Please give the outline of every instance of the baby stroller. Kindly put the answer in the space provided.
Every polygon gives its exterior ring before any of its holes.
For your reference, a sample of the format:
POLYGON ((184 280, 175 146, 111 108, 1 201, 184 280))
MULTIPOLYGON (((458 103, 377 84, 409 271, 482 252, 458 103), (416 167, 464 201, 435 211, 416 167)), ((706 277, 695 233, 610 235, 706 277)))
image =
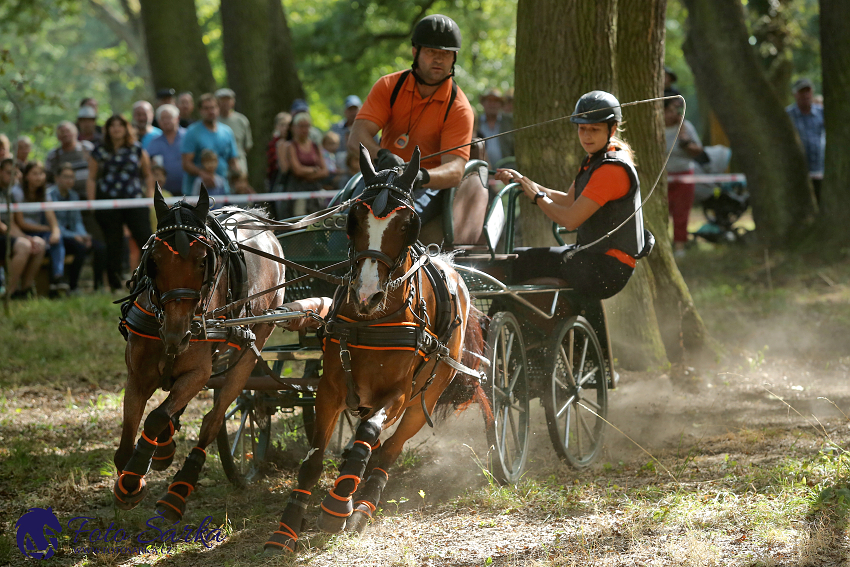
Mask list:
MULTIPOLYGON (((700 238, 713 243, 725 243, 740 242, 745 238, 749 231, 741 227, 732 226, 746 211, 749 206, 749 196, 745 182, 725 182, 710 184, 696 184, 695 189, 695 202, 701 203, 707 222, 693 233, 694 238, 700 238)), ((731 150, 723 145, 705 147, 706 162, 697 164, 697 173, 722 173, 727 169, 731 155, 731 150)))

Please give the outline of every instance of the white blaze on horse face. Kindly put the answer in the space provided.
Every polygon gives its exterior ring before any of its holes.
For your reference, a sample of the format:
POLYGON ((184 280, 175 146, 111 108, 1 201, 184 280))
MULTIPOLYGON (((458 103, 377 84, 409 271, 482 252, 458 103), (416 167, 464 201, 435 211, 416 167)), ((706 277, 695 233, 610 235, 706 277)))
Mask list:
MULTIPOLYGON (((359 302, 366 302, 373 295, 381 290, 380 275, 378 271, 378 260, 367 258, 363 263, 359 273, 357 291, 357 298, 359 302)), ((384 233, 397 212, 394 212, 383 219, 379 219, 370 214, 366 216, 367 230, 368 239, 366 248, 372 250, 381 250, 381 246, 384 233)))

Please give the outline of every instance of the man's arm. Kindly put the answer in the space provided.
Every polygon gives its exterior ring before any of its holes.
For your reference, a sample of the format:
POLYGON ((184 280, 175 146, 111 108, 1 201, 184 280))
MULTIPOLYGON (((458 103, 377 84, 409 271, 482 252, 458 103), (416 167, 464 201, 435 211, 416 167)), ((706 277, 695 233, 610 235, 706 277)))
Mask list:
POLYGON ((462 180, 465 168, 466 162, 462 157, 451 154, 443 154, 441 157, 441 165, 427 170, 430 177, 429 182, 423 185, 423 187, 440 190, 447 189, 458 186, 462 180))
POLYGON ((191 175, 201 178, 206 185, 210 187, 214 186, 214 181, 213 176, 195 165, 194 162, 194 153, 182 153, 182 166, 185 172, 191 175))
POLYGON ((380 147, 375 141, 374 138, 380 130, 380 126, 372 121, 364 119, 356 119, 351 128, 349 135, 347 147, 349 153, 359 157, 359 147, 362 143, 369 152, 374 160, 380 147))

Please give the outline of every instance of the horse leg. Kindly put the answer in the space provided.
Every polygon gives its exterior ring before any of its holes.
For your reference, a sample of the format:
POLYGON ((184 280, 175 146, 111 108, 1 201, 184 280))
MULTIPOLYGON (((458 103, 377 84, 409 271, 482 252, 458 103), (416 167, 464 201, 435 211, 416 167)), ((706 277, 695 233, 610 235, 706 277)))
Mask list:
POLYGON ((344 529, 353 512, 352 497, 363 477, 373 449, 377 449, 379 445, 379 437, 389 408, 401 398, 401 392, 395 392, 390 398, 389 402, 381 405, 381 409, 376 412, 369 418, 361 422, 356 432, 354 444, 347 452, 345 460, 339 470, 339 475, 330 491, 321 504, 321 510, 317 522, 318 527, 322 530, 329 533, 338 533, 344 529))
POLYGON ((203 385, 209 375, 209 368, 195 361, 187 362, 186 366, 195 368, 180 375, 168 396, 159 407, 150 412, 145 420, 141 435, 130 458, 122 468, 120 474, 113 487, 113 493, 116 504, 120 509, 127 510, 133 509, 143 499, 147 492, 147 485, 144 477, 150 470, 154 454, 158 446, 157 438, 173 425, 172 416, 185 407, 203 385))
MULTIPOLYGON (((372 514, 377 508, 388 479, 388 470, 400 454, 407 440, 413 437, 427 423, 419 403, 407 409, 396 431, 382 445, 374 447, 374 451, 367 468, 369 472, 364 485, 357 494, 356 505, 351 516, 345 526, 346 531, 353 531, 361 533, 372 520, 372 514)), ((426 393, 426 404, 432 413, 442 389, 432 387, 426 393)))
POLYGON ((288 552, 294 552, 297 540, 302 530, 304 517, 312 489, 318 481, 322 473, 324 452, 336 426, 339 415, 345 406, 346 389, 344 383, 341 389, 330 383, 329 375, 325 374, 317 392, 315 409, 316 413, 315 428, 311 448, 301 465, 298 477, 298 488, 292 490, 287 504, 280 519, 278 530, 274 531, 264 547, 266 554, 288 552))
POLYGON ((154 453, 151 468, 156 471, 164 471, 172 464, 176 450, 176 442, 173 437, 175 432, 180 428, 179 419, 187 407, 185 406, 172 416, 166 429, 161 432, 157 439, 157 447, 154 453))

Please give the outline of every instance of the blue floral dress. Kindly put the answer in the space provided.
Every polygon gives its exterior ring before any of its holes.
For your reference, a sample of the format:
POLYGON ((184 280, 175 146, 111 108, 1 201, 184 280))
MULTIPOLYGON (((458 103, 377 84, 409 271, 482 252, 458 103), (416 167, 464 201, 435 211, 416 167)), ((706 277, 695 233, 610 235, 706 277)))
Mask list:
POLYGON ((103 145, 96 146, 91 155, 98 163, 99 167, 97 192, 96 199, 121 199, 142 197, 142 179, 141 164, 142 146, 136 143, 131 146, 123 146, 112 152, 105 149, 103 145))

